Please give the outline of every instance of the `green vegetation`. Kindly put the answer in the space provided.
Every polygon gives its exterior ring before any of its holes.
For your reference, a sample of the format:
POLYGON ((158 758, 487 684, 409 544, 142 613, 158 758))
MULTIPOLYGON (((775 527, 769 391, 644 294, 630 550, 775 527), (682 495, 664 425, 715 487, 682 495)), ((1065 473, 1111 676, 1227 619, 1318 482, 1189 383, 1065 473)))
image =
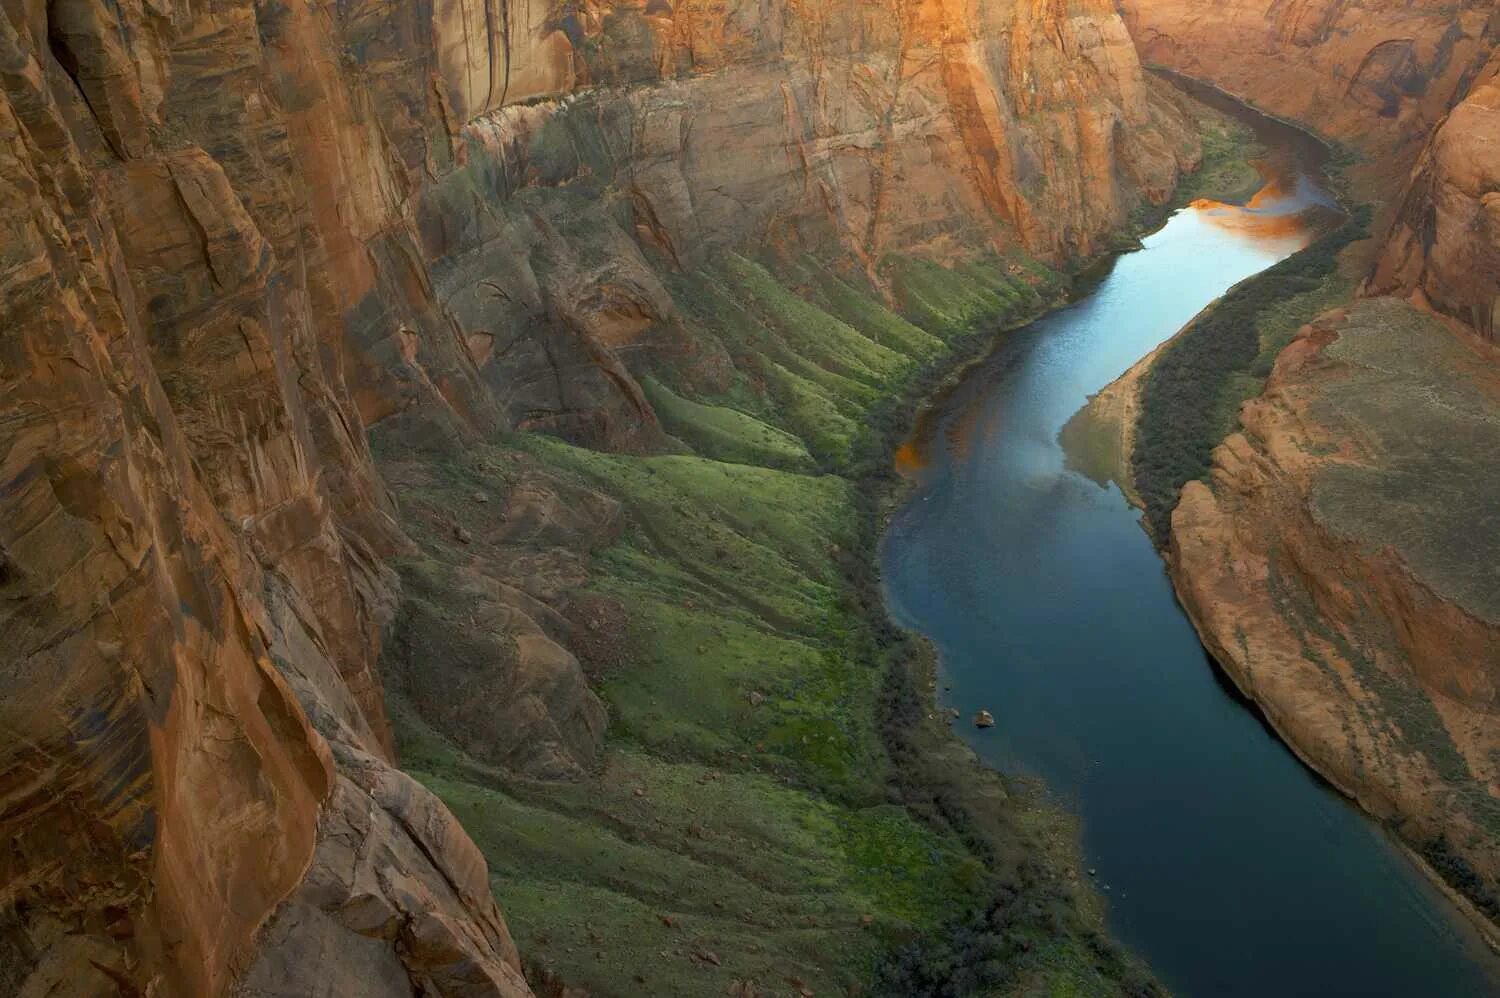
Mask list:
POLYGON ((705 404, 682 398, 654 378, 646 377, 641 383, 664 429, 692 447, 695 452, 725 462, 791 469, 809 469, 813 461, 807 448, 799 438, 728 406, 705 404))
POLYGON ((1183 484, 1208 474, 1213 449, 1234 429, 1240 404, 1260 393, 1275 357, 1302 325, 1349 294, 1352 285, 1339 271, 1338 256, 1347 246, 1366 235, 1369 211, 1363 208, 1298 253, 1236 286, 1202 313, 1165 348, 1142 381, 1132 467, 1135 487, 1145 506, 1147 525, 1159 542, 1166 538, 1172 512, 1183 484))
MULTIPOLYGON (((893 937, 936 930, 951 907, 968 908, 983 875, 953 831, 925 825, 886 799, 884 753, 874 721, 881 672, 839 572, 840 553, 857 545, 861 526, 850 483, 838 477, 796 473, 680 455, 631 457, 592 452, 541 436, 518 436, 464 454, 465 468, 500 462, 542 470, 562 488, 607 494, 626 504, 629 526, 618 542, 598 553, 591 570, 591 595, 621 607, 623 666, 595 677, 611 713, 610 739, 601 772, 577 782, 533 781, 480 763, 428 726, 397 698, 392 706, 404 765, 443 796, 484 851, 506 916, 536 975, 551 971, 594 994, 723 994, 736 979, 782 994, 802 986, 830 995, 868 978, 893 937)), ((454 498, 475 484, 459 476, 454 498)))
MULTIPOLYGON (((380 455, 425 553, 407 575, 499 615, 545 591, 606 609, 604 653, 579 656, 610 713, 609 734, 598 770, 574 780, 537 780, 483 760, 483 738, 461 745, 426 721, 398 675, 388 696, 403 766, 441 794, 485 853, 496 894, 536 983, 563 981, 597 995, 868 993, 879 995, 1156 994, 1150 976, 1100 932, 1099 900, 1079 879, 1072 819, 981 765, 931 711, 932 652, 886 620, 873 554, 881 506, 897 492, 889 452, 909 425, 914 401, 992 342, 994 331, 1024 322, 1064 299, 1069 280, 1020 253, 984 256, 950 266, 894 253, 877 265, 885 290, 807 257, 753 259, 726 252, 693 272, 662 275, 680 311, 685 350, 632 365, 676 453, 640 456, 593 452, 545 436, 511 435, 470 446, 423 439, 443 456, 404 464, 400 446, 380 455), (532 538, 505 551, 507 578, 525 577, 525 593, 489 593, 479 572, 493 536, 532 538), (524 492, 522 523, 495 521, 495 512, 524 492), (551 550, 584 533, 597 550, 551 550), (588 532, 618 504, 622 523, 588 532), (472 538, 459 530, 459 509, 476 516, 472 538)), ((584 196, 610 172, 603 125, 574 114, 547 123, 532 140, 532 165, 583 179, 557 196, 584 196)), ((1215 116, 1209 121, 1201 189, 1231 196, 1245 181, 1245 135, 1215 116)), ((476 657, 521 662, 503 634, 474 643, 476 657)))
POLYGON ((858 648, 848 647, 851 624, 839 602, 835 553, 853 546, 858 533, 851 485, 838 477, 800 475, 686 457, 627 458, 579 449, 543 438, 523 441, 551 467, 582 475, 593 487, 624 500, 632 513, 632 529, 621 542, 598 556, 596 590, 619 600, 628 610, 631 647, 650 650, 629 669, 605 678, 602 691, 610 704, 614 732, 669 758, 727 763, 752 750, 773 768, 853 798, 872 796, 872 760, 881 752, 872 732, 859 730, 846 717, 873 714, 872 684, 856 665, 858 648))
POLYGON ((1500 920, 1500 901, 1493 892, 1492 885, 1461 855, 1455 851, 1445 835, 1439 835, 1423 845, 1419 851, 1422 857, 1442 879, 1475 905, 1479 911, 1492 921, 1500 920))
POLYGON ((743 309, 758 319, 790 348, 822 369, 864 385, 885 386, 912 368, 913 361, 801 298, 779 282, 762 266, 730 252, 725 255, 717 272, 743 309))
MULTIPOLYGON (((440 511, 543 475, 559 496, 608 495, 625 509, 623 533, 591 557, 585 597, 618 608, 617 663, 591 676, 611 715, 603 768, 578 782, 530 780, 466 754, 397 694, 390 699, 403 764, 447 801, 483 850, 508 921, 537 981, 553 974, 594 994, 723 994, 742 981, 767 994, 836 994, 871 986, 885 995, 1150 992, 1150 979, 1098 931, 1097 900, 1078 884, 1070 819, 1003 784, 928 713, 932 663, 925 646, 886 622, 873 566, 878 496, 890 493, 888 451, 908 422, 912 397, 986 344, 996 325, 1023 321, 1059 299, 1065 281, 1028 260, 990 260, 951 271, 902 257, 886 261, 903 315, 859 284, 807 260, 756 262, 730 254, 696 273, 670 278, 701 356, 727 356, 731 367, 709 392, 666 362, 642 382, 666 429, 694 453, 629 457, 586 450, 546 436, 512 435, 462 452, 399 484, 408 505, 440 511)), ((458 569, 472 554, 439 530, 419 537, 458 569)))
POLYGON ((987 324, 1036 310, 1042 303, 1042 296, 1053 279, 1052 273, 1026 266, 1018 261, 984 261, 953 268, 945 268, 929 260, 892 254, 883 269, 901 308, 912 322, 940 340, 951 341, 987 324))
POLYGON ((922 361, 929 361, 945 353, 944 342, 881 304, 871 295, 860 291, 837 275, 807 258, 782 265, 782 279, 791 282, 809 301, 869 336, 878 343, 922 361))
MULTIPOLYGON (((1067 287, 1065 278, 1022 254, 988 257, 951 269, 900 255, 889 256, 882 268, 892 285, 897 310, 888 309, 874 292, 808 258, 761 263, 730 253, 695 273, 670 276, 668 283, 687 320, 688 332, 705 345, 705 352, 722 351, 732 362, 736 378, 730 389, 691 398, 693 402, 731 409, 782 430, 801 441, 820 469, 857 477, 882 461, 886 435, 900 431, 906 410, 899 404, 956 355, 988 340, 984 333, 1020 322, 1060 300, 1067 287)), ((668 429, 702 455, 737 460, 748 456, 724 451, 724 442, 677 432, 679 413, 667 413, 668 429)), ((659 383, 681 384, 679 371, 659 370, 659 383)))
POLYGON ((1264 184, 1264 179, 1252 162, 1266 152, 1258 144, 1251 127, 1217 112, 1200 116, 1198 135, 1202 145, 1202 158, 1198 170, 1182 179, 1173 202, 1183 204, 1201 197, 1209 197, 1222 202, 1242 203, 1254 195, 1264 184))

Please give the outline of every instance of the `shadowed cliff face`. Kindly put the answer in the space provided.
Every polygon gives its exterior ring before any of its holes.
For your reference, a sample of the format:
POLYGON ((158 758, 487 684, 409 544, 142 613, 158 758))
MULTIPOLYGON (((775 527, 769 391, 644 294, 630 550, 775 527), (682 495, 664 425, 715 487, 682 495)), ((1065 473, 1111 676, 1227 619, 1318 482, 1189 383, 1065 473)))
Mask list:
MULTIPOLYGON (((0 989, 75 992, 304 994, 312 979, 373 993, 528 994, 475 847, 438 800, 396 770, 376 662, 394 627, 399 670, 427 626, 424 603, 462 597, 483 608, 484 626, 464 655, 511 663, 486 681, 485 696, 522 705, 482 754, 528 774, 567 775, 593 763, 604 715, 546 606, 476 570, 457 582, 397 577, 386 561, 415 552, 365 438, 373 423, 398 447, 403 477, 431 474, 422 458, 496 429, 540 429, 606 448, 650 451, 664 440, 631 367, 632 356, 675 349, 676 308, 657 274, 727 244, 815 250, 873 276, 892 247, 946 257, 1009 242, 1053 258, 1095 251, 1140 197, 1164 198, 1196 145, 1150 97, 1122 24, 1105 3, 915 2, 516 7, 497 1, 332 6, 297 0, 168 3, 6 0, 0 23, 0 609, 0 833, 0 989)), ((557 592, 613 520, 606 501, 539 477, 512 497, 506 551, 546 534, 557 592)), ((440 728, 457 707, 404 672, 415 703, 440 728)))
POLYGON ((1497 104, 1494 5, 1301 3, 1204 5, 1168 0, 1126 0, 1124 11, 1145 60, 1201 77, 1360 149, 1369 161, 1354 171, 1354 190, 1379 209, 1365 261, 1346 258, 1343 266, 1366 300, 1314 320, 1281 352, 1262 395, 1240 409, 1241 427, 1214 452, 1211 474, 1186 486, 1171 519, 1170 564, 1177 591, 1209 649, 1305 759, 1392 826, 1492 923, 1500 914, 1500 870, 1496 866, 1500 783, 1494 768, 1500 636, 1488 598, 1495 590, 1489 539, 1497 481, 1491 456, 1496 413, 1494 337, 1500 263, 1495 216, 1497 104))
POLYGON ((1500 279, 1500 159, 1494 152, 1500 130, 1500 59, 1492 58, 1477 76, 1465 97, 1441 123, 1419 157, 1366 289, 1367 293, 1417 297, 1434 308, 1462 320, 1491 341, 1495 340, 1500 279))
POLYGON ((1486 0, 1393 2, 1336 0, 1278 0, 1269 4, 1244 0, 1207 4, 1189 0, 1123 0, 1120 6, 1143 61, 1214 83, 1270 112, 1300 121, 1326 135, 1352 144, 1382 160, 1378 168, 1400 170, 1480 69, 1496 39, 1495 7, 1486 0))

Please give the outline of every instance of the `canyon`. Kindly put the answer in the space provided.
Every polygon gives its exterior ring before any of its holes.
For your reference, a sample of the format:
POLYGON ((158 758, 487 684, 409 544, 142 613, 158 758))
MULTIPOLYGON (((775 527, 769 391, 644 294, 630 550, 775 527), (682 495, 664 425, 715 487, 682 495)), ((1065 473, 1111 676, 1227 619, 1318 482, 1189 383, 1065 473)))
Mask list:
MULTIPOLYGON (((1296 130, 1239 110, 1239 119, 1253 127, 1267 181, 1243 207, 1199 198, 1115 261, 1089 296, 1012 334, 925 411, 903 453, 914 493, 884 530, 880 567, 892 614, 942 649, 940 708, 993 705, 994 728, 957 732, 992 768, 1039 778, 1079 816, 1082 854, 1108 899, 1108 928, 1142 957, 1171 993, 1253 998, 1266 994, 1463 995, 1492 993, 1496 969, 1480 935, 1377 822, 1306 767, 1207 656, 1135 508, 1117 490, 1080 474, 1067 451, 1082 403, 1155 347, 1161 363, 1149 365, 1139 457, 1159 455, 1157 410, 1165 399, 1174 427, 1214 398, 1158 390, 1175 382, 1181 353, 1198 362, 1236 344, 1249 305, 1273 315, 1304 304, 1295 277, 1320 258, 1330 220, 1320 185, 1325 154, 1296 130)), ((1209 614, 1234 612, 1250 644, 1250 677, 1268 674, 1263 651, 1274 627, 1222 587, 1189 594, 1209 614)), ((1364 380, 1329 406, 1378 412, 1403 397, 1364 380)), ((1262 530, 1286 529, 1288 509, 1254 510, 1262 530)), ((1192 364, 1193 383, 1213 381, 1210 364, 1192 364)), ((1368 593, 1374 583, 1364 577, 1347 588, 1368 593)), ((1287 686, 1312 694, 1318 687, 1294 679, 1287 686)), ((1364 512, 1391 507, 1382 493, 1364 512)), ((1386 340, 1399 353, 1405 340, 1398 331, 1386 340)), ((1301 719, 1311 696, 1287 710, 1301 719)), ((1295 746, 1305 740, 1275 717, 1295 746)))
POLYGON ((421 4, 7 0, 0 22, 0 627, 0 992, 22 994, 332 994, 833 993, 998 874, 1021 987, 1051 981, 1049 932, 1096 984, 1150 994, 1155 985, 1105 938, 1060 831, 1009 797, 922 715, 922 673, 890 662, 861 602, 858 477, 881 459, 880 405, 993 330, 1061 302, 1068 268, 1112 249, 1202 161, 1210 114, 1143 70, 1142 60, 1203 78, 1366 151, 1352 175, 1360 198, 1387 200, 1361 281, 1372 300, 1320 320, 1290 346, 1206 485, 1188 485, 1170 539, 1173 578, 1207 642, 1311 762, 1383 815, 1412 820, 1482 909, 1499 873, 1483 860, 1493 822, 1497 645, 1488 552, 1470 543, 1462 565, 1426 561, 1494 501, 1459 488, 1411 500, 1443 534, 1413 539, 1336 502, 1336 442, 1358 436, 1357 463, 1409 493, 1419 441, 1383 441, 1376 416, 1314 416, 1343 378, 1388 378, 1390 331, 1422 337, 1439 367, 1410 371, 1413 414, 1473 410, 1471 466, 1440 470, 1472 482, 1493 413, 1489 355, 1497 297, 1494 16, 1488 5, 1204 4, 918 0, 532 4, 469 0, 421 4), (1316 712, 1412 692, 1432 702, 1453 752, 1401 751, 1381 710, 1316 712), (1259 597, 1268 562, 1290 560, 1333 635, 1314 635, 1259 597), (1372 614, 1399 624, 1368 666, 1342 651, 1372 614), (1381 606, 1358 606, 1332 577, 1365 579, 1381 606), (1312 641, 1353 694, 1293 651, 1312 641), (1231 636, 1245 627, 1267 636, 1252 656, 1231 636), (693 689, 685 716, 660 706, 693 689))
MULTIPOLYGON (((1220 401, 1239 411, 1200 480, 1187 480, 1166 528, 1156 521, 1178 595, 1213 655, 1303 759, 1392 828, 1492 934, 1500 903, 1497 745, 1494 740, 1500 637, 1487 599, 1497 590, 1491 537, 1493 467, 1484 442, 1494 425, 1494 292, 1500 279, 1493 222, 1497 161, 1495 15, 1491 5, 1406 5, 1386 19, 1352 5, 1277 5, 1264 13, 1234 4, 1210 18, 1181 4, 1142 2, 1125 7, 1145 59, 1214 83, 1274 113, 1311 125, 1360 154, 1345 170, 1348 202, 1373 206, 1369 237, 1344 249, 1338 267, 1292 313, 1257 323, 1260 355, 1251 391, 1229 383, 1220 401)), ((1161 351, 1101 396, 1095 408, 1114 411, 1120 450, 1137 462, 1161 351)), ((1119 474, 1147 492, 1150 476, 1137 467, 1119 474)), ((1198 330, 1192 326, 1164 350, 1169 355, 1198 330)))
POLYGON ((721 344, 696 334, 663 280, 730 248, 819 253, 878 283, 887 246, 954 260, 1006 248, 1055 260, 1102 249, 1142 196, 1162 200, 1198 154, 1175 103, 1146 82, 1121 23, 1102 1, 1066 8, 934 3, 539 7, 477 2, 385 6, 233 1, 199 4, 6 3, 3 49, 4 524, 0 544, 6 647, 0 692, 4 848, 0 956, 4 991, 24 993, 296 994, 322 981, 335 992, 523 995, 530 991, 478 847, 438 797, 399 769, 389 695, 483 763, 544 781, 592 776, 600 763, 607 712, 585 674, 588 624, 623 630, 618 603, 580 596, 591 552, 620 535, 621 501, 513 449, 460 502, 488 512, 482 526, 457 523, 451 466, 502 434, 534 430, 621 454, 674 452, 640 375, 672 368, 679 390, 721 390, 740 375, 721 344), (469 623, 457 647, 451 614, 461 607, 469 623))

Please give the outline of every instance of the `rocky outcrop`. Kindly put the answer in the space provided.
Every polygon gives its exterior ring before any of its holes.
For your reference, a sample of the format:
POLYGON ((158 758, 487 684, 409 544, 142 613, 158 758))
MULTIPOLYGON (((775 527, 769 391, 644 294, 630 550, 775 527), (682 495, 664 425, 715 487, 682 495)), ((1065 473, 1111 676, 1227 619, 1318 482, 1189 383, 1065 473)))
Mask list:
POLYGON ((318 34, 264 48, 250 8, 205 10, 171 24, 156 10, 83 4, 7 8, 0 25, 0 156, 3 160, 3 396, 0 580, 6 648, 0 659, 0 822, 6 841, 0 885, 0 986, 18 993, 224 993, 277 943, 262 935, 274 911, 315 889, 330 957, 317 968, 336 976, 353 951, 407 968, 375 993, 410 993, 413 981, 431 979, 438 994, 527 994, 476 854, 436 799, 395 772, 375 661, 377 633, 392 611, 394 576, 379 562, 403 545, 343 377, 336 234, 320 227, 286 114, 295 83, 260 66, 281 56, 316 63, 318 34), (318 880, 327 855, 358 846, 372 880, 341 895, 318 880), (396 913, 377 925, 351 911, 380 902, 396 913), (375 802, 349 814, 351 779, 375 802), (329 735, 313 729, 314 713, 330 717, 329 735))
POLYGON ((371 453, 365 429, 378 423, 387 466, 451 460, 467 440, 498 430, 544 430, 599 447, 644 451, 667 444, 632 371, 641 358, 681 351, 679 315, 661 276, 729 243, 817 250, 874 279, 890 247, 944 254, 1012 242, 1053 258, 1095 251, 1141 196, 1163 198, 1197 147, 1145 84, 1122 24, 1103 0, 1058 4, 916 2, 533 6, 463 0, 432 5, 220 0, 198 3, 5 2, 0 20, 0 595, 6 645, 0 660, 0 990, 25 993, 300 994, 313 978, 373 994, 526 994, 474 846, 438 802, 397 772, 378 662, 445 626, 422 602, 472 600, 483 620, 458 661, 477 695, 510 704, 501 736, 443 699, 411 655, 391 659, 415 705, 493 762, 551 776, 589 766, 604 720, 548 601, 593 541, 587 532, 524 558, 525 530, 568 532, 555 483, 537 479, 463 571, 434 580, 417 572, 437 540, 409 537, 407 518, 371 453))
POLYGON ((588 582, 588 552, 608 546, 624 529, 620 503, 579 485, 556 480, 523 454, 513 453, 504 469, 515 477, 504 497, 447 486, 428 453, 417 451, 386 461, 383 470, 392 488, 405 497, 403 519, 422 545, 423 556, 398 560, 403 586, 403 604, 382 653, 387 688, 404 698, 419 717, 472 757, 512 772, 540 778, 576 777, 591 771, 597 763, 607 720, 604 706, 590 688, 574 651, 575 633, 565 611, 570 594, 588 582))
POLYGON ((1488 595, 1497 591, 1485 527, 1496 483, 1489 451, 1500 401, 1492 340, 1500 272, 1493 216, 1497 127, 1494 50, 1500 29, 1493 3, 1295 3, 1202 5, 1176 0, 1123 0, 1122 11, 1144 60, 1202 79, 1358 149, 1365 161, 1346 172, 1356 197, 1375 206, 1374 242, 1343 260, 1367 300, 1314 321, 1280 356, 1263 395, 1241 409, 1242 429, 1219 446, 1208 481, 1188 483, 1171 518, 1170 569, 1180 597, 1213 654, 1304 759, 1375 813, 1390 820, 1408 843, 1491 920, 1499 914, 1500 775, 1494 769, 1500 634, 1488 595))
POLYGON ((1121 9, 1144 63, 1160 65, 1219 86, 1275 114, 1297 120, 1330 137, 1346 141, 1379 158, 1389 181, 1400 177, 1410 158, 1484 63, 1500 29, 1493 5, 1486 0, 1351 3, 1346 0, 1276 0, 1270 3, 1237 0, 1209 5, 1188 0, 1122 0, 1121 9))
POLYGON ((337 785, 324 803, 316 849, 299 889, 280 906, 261 933, 253 962, 240 978, 234 993, 250 998, 294 998, 308 993, 311 980, 332 994, 412 994, 523 996, 532 994, 521 972, 519 956, 492 895, 482 855, 445 806, 415 780, 354 747, 329 729, 340 771, 337 785))
POLYGON ((1500 318, 1500 179, 1500 58, 1492 58, 1467 94, 1441 124, 1421 154, 1390 229, 1386 234, 1375 270, 1367 283, 1366 293, 1414 296, 1442 312, 1455 316, 1493 341, 1500 318))
MULTIPOLYGON (((249 512, 231 523, 213 508, 211 473, 194 470, 192 433, 179 425, 152 362, 152 344, 138 312, 120 240, 62 106, 10 18, 0 18, 5 64, 0 120, 4 219, 4 439, 3 615, 7 641, 0 690, 3 725, 4 875, 6 984, 99 993, 119 980, 164 980, 183 992, 223 990, 231 965, 246 958, 259 920, 239 913, 270 910, 298 881, 314 842, 318 805, 333 781, 332 761, 272 663, 272 616, 260 597, 261 567, 250 551, 255 532, 290 549, 298 546, 289 529, 270 531, 249 512)), ((284 411, 257 440, 276 489, 284 524, 318 536, 328 519, 316 497, 296 494, 307 482, 284 411)), ((229 228, 217 227, 227 284, 257 278, 249 242, 232 249, 229 228)), ((175 163, 194 197, 214 197, 214 175, 186 156, 175 163)), ((166 162, 149 182, 160 192, 177 190, 166 162)), ((157 247, 164 253, 173 234, 169 217, 157 247)))
POLYGON ((1242 409, 1242 429, 1217 449, 1210 481, 1189 483, 1172 518, 1170 565, 1180 598, 1216 658, 1303 757, 1396 830, 1491 919, 1500 914, 1500 724, 1500 580, 1497 576, 1494 448, 1500 441, 1500 356, 1477 336, 1401 302, 1386 298, 1363 301, 1309 325, 1279 358, 1264 395, 1242 409))

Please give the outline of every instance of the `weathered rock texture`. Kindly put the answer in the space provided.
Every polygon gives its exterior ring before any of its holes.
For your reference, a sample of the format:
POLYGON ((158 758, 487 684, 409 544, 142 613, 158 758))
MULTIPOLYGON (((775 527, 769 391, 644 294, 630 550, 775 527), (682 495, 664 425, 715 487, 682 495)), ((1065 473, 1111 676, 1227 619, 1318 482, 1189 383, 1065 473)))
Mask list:
POLYGON ((1465 97, 1444 120, 1422 152, 1383 244, 1377 267, 1366 286, 1367 293, 1418 297, 1434 308, 1462 320, 1493 341, 1500 318, 1500 186, 1500 58, 1492 57, 1465 97))
POLYGON ((1215 84, 1276 114, 1297 120, 1327 136, 1349 142, 1387 161, 1409 153, 1411 144, 1420 144, 1484 63, 1500 28, 1491 0, 1279 0, 1269 3, 1247 0, 1206 3, 1199 0, 1121 0, 1121 9, 1144 63, 1160 65, 1215 84))
POLYGON ((1218 448, 1210 481, 1189 483, 1172 518, 1170 564, 1180 597, 1216 658, 1304 758, 1396 829, 1490 917, 1500 916, 1500 723, 1500 501, 1494 456, 1500 437, 1500 353, 1474 334, 1397 300, 1377 297, 1320 318, 1280 355, 1264 395, 1243 407, 1242 429, 1218 448))
POLYGON ((1364 301, 1314 322, 1281 356, 1264 394, 1241 411, 1242 430, 1219 447, 1209 481, 1187 485, 1172 519, 1170 565, 1179 595, 1215 656, 1304 758, 1375 813, 1391 820, 1406 840, 1492 920, 1500 916, 1500 773, 1495 770, 1500 714, 1500 637, 1492 527, 1500 481, 1493 458, 1500 415, 1500 373, 1492 347, 1499 279, 1500 118, 1494 57, 1497 25, 1493 4, 1197 4, 1164 0, 1127 0, 1125 11, 1145 58, 1205 79, 1361 148, 1370 160, 1357 191, 1382 209, 1364 301))
MULTIPOLYGON (((8 994, 223 993, 249 970, 285 958, 304 976, 378 960, 392 969, 390 987, 364 993, 408 993, 416 980, 444 993, 528 994, 477 855, 439 802, 395 771, 375 663, 377 631, 391 612, 393 581, 379 560, 402 544, 342 373, 342 320, 356 304, 346 280, 370 252, 330 227, 372 208, 356 198, 318 204, 318 189, 341 171, 310 179, 298 146, 318 149, 340 121, 312 83, 327 45, 305 9, 259 30, 250 7, 177 12, 84 3, 7 9, 0 21, 0 173, 4 428, 0 579, 5 646, 0 673, 0 821, 6 842, 0 886, 0 985, 8 994), (307 932, 276 934, 295 905, 317 922, 330 959, 310 966, 282 953, 312 943, 307 932), (321 872, 346 852, 361 857, 352 881, 321 872), (291 896, 268 935, 265 922, 291 896), (327 715, 321 736, 309 718, 327 715)), ((307 976, 280 993, 306 993, 307 976)))
MULTIPOLYGON (((663 440, 629 365, 642 352, 674 349, 675 307, 657 274, 725 244, 778 244, 839 255, 871 275, 890 246, 941 253, 1007 240, 1052 257, 1094 251, 1140 196, 1163 198, 1194 147, 1152 99, 1121 23, 1107 3, 917 2, 528 6, 473 0, 425 4, 5 0, 0 30, 0 622, 0 992, 305 995, 314 982, 335 993, 527 994, 477 852, 440 803, 396 771, 377 665, 388 631, 399 634, 395 664, 416 709, 487 758, 531 773, 564 774, 592 764, 604 716, 544 599, 504 584, 518 538, 571 529, 556 488, 542 477, 518 493, 511 538, 482 538, 473 574, 426 579, 366 442, 373 423, 399 456, 451 454, 473 435, 508 428, 549 430, 595 446, 649 450, 663 440), (424 685, 424 600, 472 600, 480 618, 462 655, 472 693, 505 703, 507 731, 486 740, 471 709, 424 685), (391 559, 409 566, 406 603, 391 559)), ((558 578, 592 539, 561 542, 543 579, 558 578)))

